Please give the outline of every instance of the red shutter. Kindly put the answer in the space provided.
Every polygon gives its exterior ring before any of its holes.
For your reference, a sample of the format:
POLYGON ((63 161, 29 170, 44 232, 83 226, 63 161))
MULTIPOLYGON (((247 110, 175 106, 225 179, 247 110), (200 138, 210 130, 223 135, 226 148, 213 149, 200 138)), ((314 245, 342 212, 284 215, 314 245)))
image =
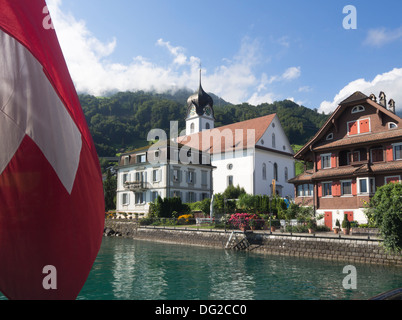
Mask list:
POLYGON ((332 182, 332 196, 336 196, 336 182, 332 182))
POLYGON ((352 194, 353 196, 357 195, 357 187, 356 180, 353 180, 352 183, 352 194))
POLYGON ((321 168, 321 157, 319 154, 316 158, 317 168, 317 170, 320 170, 321 168))
POLYGON ((386 161, 391 161, 395 160, 393 158, 393 149, 392 144, 391 146, 387 146, 386 149, 386 161))
POLYGON ((348 134, 350 135, 354 135, 358 133, 358 125, 357 121, 352 122, 348 123, 348 134))
POLYGON ((336 168, 337 166, 337 161, 336 154, 331 154, 331 168, 336 168))
POLYGON ((332 195, 335 196, 339 196, 341 195, 340 188, 340 183, 339 181, 335 181, 333 182, 332 183, 332 195))
POLYGON ((318 183, 318 197, 322 197, 322 184, 320 183, 318 183))
POLYGON ((370 119, 366 119, 358 121, 360 122, 360 133, 366 133, 370 131, 370 119))

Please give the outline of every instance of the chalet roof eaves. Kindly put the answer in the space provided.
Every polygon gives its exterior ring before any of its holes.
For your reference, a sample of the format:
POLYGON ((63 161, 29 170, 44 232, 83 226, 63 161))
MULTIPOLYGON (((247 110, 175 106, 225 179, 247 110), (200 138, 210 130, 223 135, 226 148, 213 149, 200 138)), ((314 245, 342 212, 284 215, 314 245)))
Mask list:
POLYGON ((402 121, 400 117, 381 105, 375 102, 361 92, 357 91, 357 92, 348 98, 342 101, 326 122, 318 131, 310 141, 297 152, 294 156, 295 159, 302 159, 306 151, 314 149, 313 146, 316 141, 320 138, 323 133, 331 123, 333 119, 335 119, 342 111, 341 109, 360 103, 367 103, 377 109, 381 112, 398 121, 402 121))

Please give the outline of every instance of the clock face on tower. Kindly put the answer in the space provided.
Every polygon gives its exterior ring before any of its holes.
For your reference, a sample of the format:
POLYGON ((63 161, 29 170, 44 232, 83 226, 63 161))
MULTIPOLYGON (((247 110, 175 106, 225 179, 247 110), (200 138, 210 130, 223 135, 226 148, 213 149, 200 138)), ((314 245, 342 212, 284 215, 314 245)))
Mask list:
POLYGON ((192 106, 190 112, 190 116, 192 116, 196 115, 196 107, 194 106, 192 106))
POLYGON ((207 106, 205 109, 205 113, 207 116, 211 116, 212 114, 212 110, 210 106, 207 106))

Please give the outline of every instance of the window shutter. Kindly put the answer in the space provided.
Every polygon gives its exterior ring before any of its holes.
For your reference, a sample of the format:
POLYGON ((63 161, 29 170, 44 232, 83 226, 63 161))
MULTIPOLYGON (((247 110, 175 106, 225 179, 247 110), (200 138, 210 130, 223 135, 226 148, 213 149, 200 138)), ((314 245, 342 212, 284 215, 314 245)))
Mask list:
POLYGON ((386 149, 386 159, 387 161, 391 161, 395 160, 393 158, 393 149, 392 144, 391 146, 387 146, 386 149))
POLYGON ((332 195, 335 196, 339 196, 338 191, 339 181, 333 181, 332 184, 332 195))
POLYGON ((335 168, 337 167, 336 154, 331 154, 331 168, 335 168))
POLYGON ((348 134, 350 135, 354 135, 358 133, 358 125, 357 121, 352 122, 348 123, 348 134))
POLYGON ((318 183, 318 197, 322 197, 322 184, 320 183, 318 183))
POLYGON ((365 133, 369 132, 370 127, 369 122, 370 124, 369 119, 363 119, 365 120, 360 120, 360 124, 359 122, 360 128, 360 133, 365 133))
POLYGON ((321 157, 319 154, 316 158, 317 168, 317 170, 320 170, 321 168, 321 157))
POLYGON ((356 180, 353 180, 351 184, 352 190, 352 195, 355 196, 357 195, 357 187, 356 180))

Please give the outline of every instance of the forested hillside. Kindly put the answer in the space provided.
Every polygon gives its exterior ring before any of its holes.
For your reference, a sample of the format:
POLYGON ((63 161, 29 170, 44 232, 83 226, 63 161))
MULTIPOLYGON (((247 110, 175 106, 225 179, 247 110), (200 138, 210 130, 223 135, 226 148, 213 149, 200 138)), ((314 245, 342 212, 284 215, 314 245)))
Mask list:
MULTIPOLYGON (((80 100, 98 152, 98 156, 113 156, 117 153, 146 145, 147 134, 151 129, 158 128, 163 129, 169 136, 170 121, 179 121, 179 130, 185 129, 186 101, 192 92, 182 90, 172 94, 157 94, 141 92, 122 92, 106 97, 96 97, 89 95, 80 95, 80 100)), ((306 108, 288 100, 254 106, 245 103, 238 105, 233 105, 211 94, 215 103, 215 109, 216 127, 262 116, 276 112, 291 143, 301 145, 305 143, 313 136, 329 116, 320 114, 313 110, 306 108)))

